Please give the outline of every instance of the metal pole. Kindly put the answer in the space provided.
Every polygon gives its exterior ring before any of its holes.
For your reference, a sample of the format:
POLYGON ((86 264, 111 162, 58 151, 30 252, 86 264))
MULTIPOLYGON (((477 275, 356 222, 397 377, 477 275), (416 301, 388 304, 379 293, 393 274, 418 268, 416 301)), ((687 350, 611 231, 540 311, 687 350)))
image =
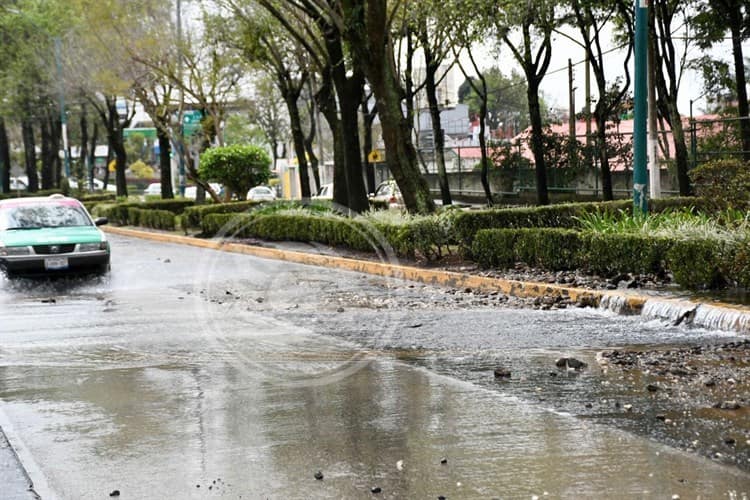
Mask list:
POLYGON ((61 126, 61 133, 63 142, 64 158, 64 174, 66 178, 70 178, 70 160, 67 127, 67 118, 65 108, 65 104, 63 83, 61 57, 61 40, 58 36, 54 38, 55 48, 55 56, 58 84, 59 103, 61 126))
MULTIPOLYGON (((658 159, 657 113, 656 107, 655 68, 655 50, 653 38, 649 37, 648 64, 648 153, 649 175, 649 194, 652 199, 661 198, 660 169, 658 159)), ((651 12, 649 17, 653 17, 653 12, 651 12)))
MULTIPOLYGON (((181 197, 185 197, 186 183, 185 160, 184 135, 183 115, 184 97, 184 90, 182 86, 182 81, 180 81, 179 97, 178 118, 179 121, 178 130, 178 189, 181 197)), ((181 11, 181 0, 176 0, 176 13, 177 31, 178 53, 178 77, 182 80, 182 34, 181 11)))
POLYGON ((635 0, 635 38, 634 105, 634 161, 633 200, 634 213, 646 214, 648 210, 647 188, 648 184, 647 157, 646 153, 647 131, 647 62, 648 40, 648 0, 635 0))

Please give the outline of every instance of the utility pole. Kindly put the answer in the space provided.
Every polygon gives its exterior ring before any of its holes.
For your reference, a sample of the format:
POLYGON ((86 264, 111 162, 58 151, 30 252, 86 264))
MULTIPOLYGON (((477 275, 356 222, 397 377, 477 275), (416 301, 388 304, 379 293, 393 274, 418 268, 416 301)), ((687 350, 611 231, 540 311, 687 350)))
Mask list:
POLYGON ((569 57, 568 62, 569 92, 569 165, 574 168, 577 166, 577 148, 575 102, 575 96, 574 77, 572 60, 569 57))
POLYGON ((70 178, 71 163, 69 149, 67 127, 67 118, 65 108, 64 87, 62 74, 61 51, 61 41, 60 37, 54 37, 55 49, 55 56, 58 85, 58 91, 61 126, 61 133, 63 142, 64 158, 64 174, 66 178, 70 178))
POLYGON ((590 66, 589 51, 585 49, 585 98, 586 132, 586 151, 587 167, 592 168, 593 164, 591 152, 591 137, 592 133, 591 122, 591 81, 590 66))
MULTIPOLYGON (((649 194, 652 199, 661 198, 660 170, 658 159, 658 143, 657 120, 656 97, 655 68, 655 50, 653 37, 649 37, 648 44, 648 153, 649 187, 649 194)), ((649 13, 649 23, 653 23, 653 8, 649 13)))
POLYGON ((185 196, 186 181, 185 168, 185 155, 183 122, 184 92, 182 84, 182 38, 181 5, 181 0, 176 0, 177 43, 178 43, 178 62, 177 72, 180 79, 179 86, 178 123, 178 139, 176 142, 178 153, 178 189, 181 197, 185 196))
POLYGON ((634 213, 648 214, 648 207, 647 190, 648 178, 646 150, 647 130, 647 63, 648 41, 648 0, 635 0, 635 40, 634 103, 634 126, 633 139, 634 145, 633 188, 633 201, 634 213))

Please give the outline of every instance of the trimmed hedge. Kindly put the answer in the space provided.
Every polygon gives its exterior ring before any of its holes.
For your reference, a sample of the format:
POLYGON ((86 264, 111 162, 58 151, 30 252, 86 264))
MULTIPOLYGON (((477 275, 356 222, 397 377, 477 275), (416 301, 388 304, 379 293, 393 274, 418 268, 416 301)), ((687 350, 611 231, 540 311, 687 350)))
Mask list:
POLYGON ((402 224, 373 223, 362 219, 350 219, 342 216, 317 214, 306 215, 266 214, 259 211, 250 213, 211 213, 204 216, 201 221, 201 229, 204 236, 216 236, 224 227, 228 237, 257 238, 279 241, 295 241, 316 242, 333 246, 346 247, 355 250, 372 252, 382 250, 384 245, 389 245, 398 256, 411 258, 420 257, 431 259, 438 258, 447 252, 449 246, 453 241, 448 224, 425 218, 402 224))
POLYGON ((583 203, 573 203, 535 207, 531 207, 500 209, 494 209, 462 213, 456 216, 455 223, 455 229, 459 242, 467 249, 471 248, 474 237, 481 229, 502 228, 536 228, 543 227, 566 228, 573 228, 579 225, 575 218, 587 213, 596 212, 607 212, 616 213, 633 205, 629 199, 609 202, 583 203))
MULTIPOLYGON (((622 211, 627 211, 632 208, 632 200, 619 200, 607 202, 571 203, 534 207, 496 209, 468 212, 464 212, 456 216, 455 227, 456 238, 466 251, 471 249, 473 240, 478 231, 483 229, 502 228, 579 228, 577 218, 589 213, 605 213, 616 215, 622 211)), ((669 209, 694 207, 699 210, 707 210, 711 206, 705 199, 685 197, 650 200, 650 212, 661 212, 669 209)))
POLYGON ((176 217, 174 213, 166 210, 153 210, 128 207, 127 217, 128 223, 132 225, 165 230, 174 230, 176 217))
MULTIPOLYGON (((174 220, 174 215, 181 215, 186 208, 194 205, 194 200, 158 200, 153 202, 133 203, 103 204, 96 205, 93 213, 97 216, 107 217, 111 223, 119 225, 139 225, 138 222, 134 222, 129 215, 131 209, 136 209, 144 211, 152 210, 157 212, 162 211, 169 212, 174 220)), ((165 219, 166 221, 166 216, 154 216, 165 219)), ((174 221, 171 228, 174 229, 174 221)), ((136 221, 141 219, 135 219, 136 221)))
POLYGON ((518 260, 531 265, 556 270, 561 270, 577 268, 584 263, 585 253, 581 251, 585 246, 585 236, 580 232, 569 229, 547 228, 522 228, 520 229, 494 229, 480 230, 477 234, 473 244, 472 253, 479 264, 485 267, 512 267, 518 260))
POLYGON ((669 238, 658 238, 641 234, 619 233, 583 233, 582 243, 585 254, 581 259, 582 265, 592 272, 607 275, 625 272, 644 274, 649 273, 660 273, 665 271, 665 262, 667 252, 676 241, 669 238))
POLYGON ((472 253, 477 263, 484 267, 510 268, 518 261, 554 271, 578 268, 605 275, 621 273, 672 273, 676 283, 690 289, 712 289, 733 285, 747 288, 750 284, 750 248, 747 242, 732 242, 716 239, 684 239, 628 234, 585 233, 572 230, 549 228, 487 229, 478 231, 472 245, 472 253))
POLYGON ((215 235, 229 223, 227 236, 246 238, 260 238, 273 241, 293 241, 316 242, 334 246, 341 246, 355 250, 366 251, 375 251, 373 245, 368 237, 370 233, 365 225, 358 220, 335 216, 324 216, 312 215, 308 216, 277 214, 262 215, 246 214, 207 214, 202 221, 202 228, 204 235, 215 235))
POLYGON ((256 207, 262 203, 257 201, 240 201, 236 202, 186 207, 182 215, 182 225, 185 230, 191 228, 196 229, 202 227, 202 221, 205 216, 209 214, 242 213, 256 207))
POLYGON ((732 281, 729 275, 731 271, 735 250, 733 245, 714 239, 692 239, 677 241, 667 253, 666 259, 677 283, 690 289, 717 288, 724 287, 732 281))

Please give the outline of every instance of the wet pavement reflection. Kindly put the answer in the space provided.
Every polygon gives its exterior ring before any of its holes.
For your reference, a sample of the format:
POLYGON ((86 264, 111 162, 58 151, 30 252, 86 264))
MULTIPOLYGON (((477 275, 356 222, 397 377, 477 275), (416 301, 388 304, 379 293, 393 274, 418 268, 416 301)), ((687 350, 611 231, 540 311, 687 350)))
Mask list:
MULTIPOLYGON (((486 372, 498 360, 530 374, 558 351, 624 341, 645 342, 665 334, 659 325, 637 327, 637 321, 589 311, 534 312, 497 308, 480 311, 468 318, 466 311, 409 308, 425 291, 378 285, 358 275, 235 256, 211 256, 209 278, 194 272, 205 251, 113 237, 118 261, 109 279, 68 283, 3 285, 0 295, 0 420, 44 498, 82 499, 101 498, 118 489, 122 498, 439 498, 674 498, 741 498, 750 491, 749 474, 592 421, 551 410, 497 384, 484 383, 486 372), (336 300, 337 293, 389 304, 387 313, 336 300), (298 286, 301 279, 320 286, 298 286)), ((570 395, 583 386, 558 385, 570 395)))

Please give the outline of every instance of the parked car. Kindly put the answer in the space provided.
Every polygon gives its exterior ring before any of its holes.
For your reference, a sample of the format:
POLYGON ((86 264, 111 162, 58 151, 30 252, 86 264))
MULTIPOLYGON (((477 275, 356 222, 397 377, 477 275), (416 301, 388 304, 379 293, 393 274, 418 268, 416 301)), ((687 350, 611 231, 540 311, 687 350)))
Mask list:
POLYGON ((329 183, 321 186, 317 193, 311 199, 324 200, 333 200, 333 183, 329 183))
POLYGON ((150 183, 146 188, 143 193, 145 195, 153 195, 160 196, 161 194, 161 183, 150 183))
POLYGON ((378 207, 399 209, 404 207, 403 198, 396 182, 391 180, 380 183, 377 187, 375 193, 370 194, 369 199, 372 205, 378 207))
POLYGON ((11 177, 9 186, 11 191, 25 191, 29 188, 26 180, 19 177, 11 177))
MULTIPOLYGON (((184 198, 191 199, 196 199, 197 195, 197 186, 186 186, 185 191, 184 198)), ((218 183, 209 183, 213 190, 220 196, 223 194, 223 186, 218 183)), ((179 187, 175 192, 176 196, 179 192, 179 187)))
POLYGON ((274 192, 271 188, 264 186, 257 186, 250 189, 247 194, 246 199, 252 201, 273 201, 277 198, 274 192))
POLYGON ((14 198, 0 201, 0 268, 9 276, 20 274, 56 274, 68 272, 92 272, 103 273, 108 271, 110 263, 110 247, 105 235, 97 226, 108 223, 106 218, 93 219, 83 205, 76 199, 57 194, 47 197, 14 198))
MULTIPOLYGON (((104 184, 102 180, 94 178, 93 181, 93 189, 96 191, 104 191, 104 184)), ((111 192, 116 192, 116 186, 112 179, 107 185, 106 191, 111 192)), ((74 189, 77 189, 78 184, 76 179, 70 178, 69 181, 69 186, 74 189)), ((85 180, 85 186, 88 190, 88 180, 85 180)))

